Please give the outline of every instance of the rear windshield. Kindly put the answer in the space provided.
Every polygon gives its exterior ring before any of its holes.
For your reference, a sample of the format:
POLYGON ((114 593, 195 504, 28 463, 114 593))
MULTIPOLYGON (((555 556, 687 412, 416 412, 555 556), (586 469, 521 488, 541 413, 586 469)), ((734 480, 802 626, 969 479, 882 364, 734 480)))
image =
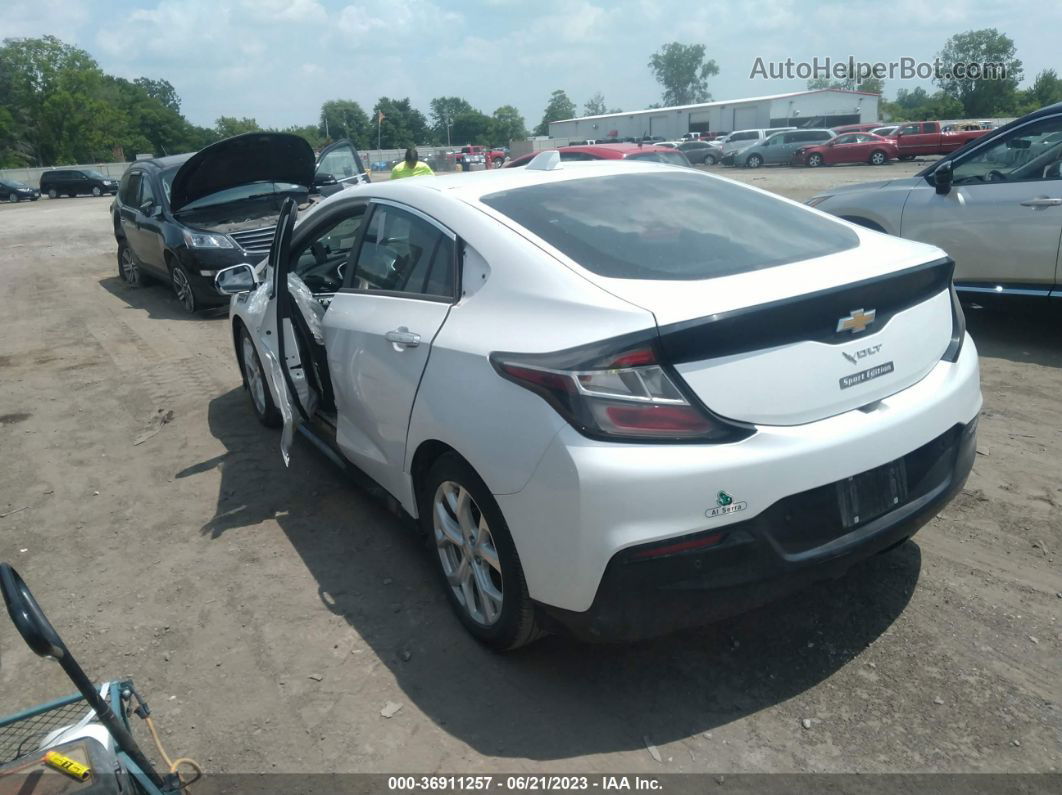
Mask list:
POLYGON ((671 171, 567 180, 485 195, 480 201, 532 232, 590 271, 604 277, 663 280, 699 280, 745 272, 835 253, 858 246, 858 236, 845 226, 797 206, 695 172, 671 171))

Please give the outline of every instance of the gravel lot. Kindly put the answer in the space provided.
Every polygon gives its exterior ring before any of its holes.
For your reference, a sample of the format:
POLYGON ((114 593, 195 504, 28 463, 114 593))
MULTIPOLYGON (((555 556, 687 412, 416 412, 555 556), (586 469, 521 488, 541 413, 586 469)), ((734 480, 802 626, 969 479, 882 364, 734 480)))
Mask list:
MULTIPOLYGON (((189 319, 164 287, 128 288, 118 279, 107 199, 82 198, 0 207, 0 449, 0 558, 15 562, 91 676, 135 675, 172 752, 195 757, 213 772, 473 772, 1058 771, 1060 748, 1062 482, 1062 322, 1027 308, 969 311, 969 326, 982 354, 985 401, 976 466, 964 493, 910 543, 778 605, 705 629, 634 647, 586 647, 553 637, 513 656, 496 656, 475 645, 452 617, 421 546, 404 527, 303 442, 297 445, 290 471, 280 462, 279 436, 258 426, 240 387, 224 311, 189 319), (402 706, 391 718, 380 715, 388 701, 402 706)), ((0 713, 70 692, 58 666, 35 658, 3 621, 0 713)), ((717 170, 798 200, 834 183, 910 175, 924 163, 872 168, 717 170)))

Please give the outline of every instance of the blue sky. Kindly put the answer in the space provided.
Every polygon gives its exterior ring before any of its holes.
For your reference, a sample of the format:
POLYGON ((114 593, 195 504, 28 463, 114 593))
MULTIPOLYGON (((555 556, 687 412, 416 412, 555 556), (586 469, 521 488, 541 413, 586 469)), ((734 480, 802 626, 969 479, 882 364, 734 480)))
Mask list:
MULTIPOLYGON (((106 71, 130 78, 142 75, 170 80, 182 97, 184 113, 195 123, 209 125, 220 115, 253 116, 266 126, 314 123, 323 100, 354 99, 370 110, 378 96, 409 97, 425 114, 433 96, 461 95, 486 113, 503 104, 516 104, 531 127, 539 121, 551 90, 563 87, 579 107, 596 91, 603 92, 607 105, 635 110, 659 99, 660 91, 646 66, 651 54, 665 42, 704 43, 721 70, 709 85, 716 100, 800 90, 804 81, 767 81, 748 78, 755 58, 809 60, 814 56, 889 61, 905 56, 930 60, 951 33, 993 26, 1014 38, 1028 83, 1041 68, 1062 68, 1058 39, 1062 26, 1062 3, 1052 0, 841 0, 725 0, 465 0, 7 0, 0 0, 0 37, 52 34, 88 50, 106 71)), ((896 81, 886 82, 886 96, 893 97, 897 88, 928 84, 896 81)))

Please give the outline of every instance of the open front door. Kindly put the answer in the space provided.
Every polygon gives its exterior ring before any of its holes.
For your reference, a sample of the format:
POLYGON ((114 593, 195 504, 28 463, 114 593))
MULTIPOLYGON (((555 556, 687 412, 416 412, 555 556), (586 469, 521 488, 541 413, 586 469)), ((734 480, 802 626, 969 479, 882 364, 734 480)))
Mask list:
POLYGON ((343 139, 325 148, 319 155, 314 180, 314 189, 322 195, 326 196, 350 186, 371 181, 368 171, 353 143, 347 139, 343 139))

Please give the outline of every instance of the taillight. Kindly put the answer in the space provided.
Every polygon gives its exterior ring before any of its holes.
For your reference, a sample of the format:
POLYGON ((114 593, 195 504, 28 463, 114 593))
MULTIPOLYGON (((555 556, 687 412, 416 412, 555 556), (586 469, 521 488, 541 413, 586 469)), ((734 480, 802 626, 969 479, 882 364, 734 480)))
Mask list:
POLYGON ((669 367, 658 360, 652 341, 644 340, 611 350, 608 343, 573 349, 552 354, 492 354, 491 362, 501 376, 540 395, 580 432, 595 438, 665 441, 731 441, 749 432, 716 418, 698 406, 678 387, 669 367))
POLYGON ((966 333, 966 327, 965 316, 955 286, 951 285, 950 294, 952 306, 953 328, 950 344, 944 353, 942 359, 949 362, 954 362, 958 360, 966 333))

